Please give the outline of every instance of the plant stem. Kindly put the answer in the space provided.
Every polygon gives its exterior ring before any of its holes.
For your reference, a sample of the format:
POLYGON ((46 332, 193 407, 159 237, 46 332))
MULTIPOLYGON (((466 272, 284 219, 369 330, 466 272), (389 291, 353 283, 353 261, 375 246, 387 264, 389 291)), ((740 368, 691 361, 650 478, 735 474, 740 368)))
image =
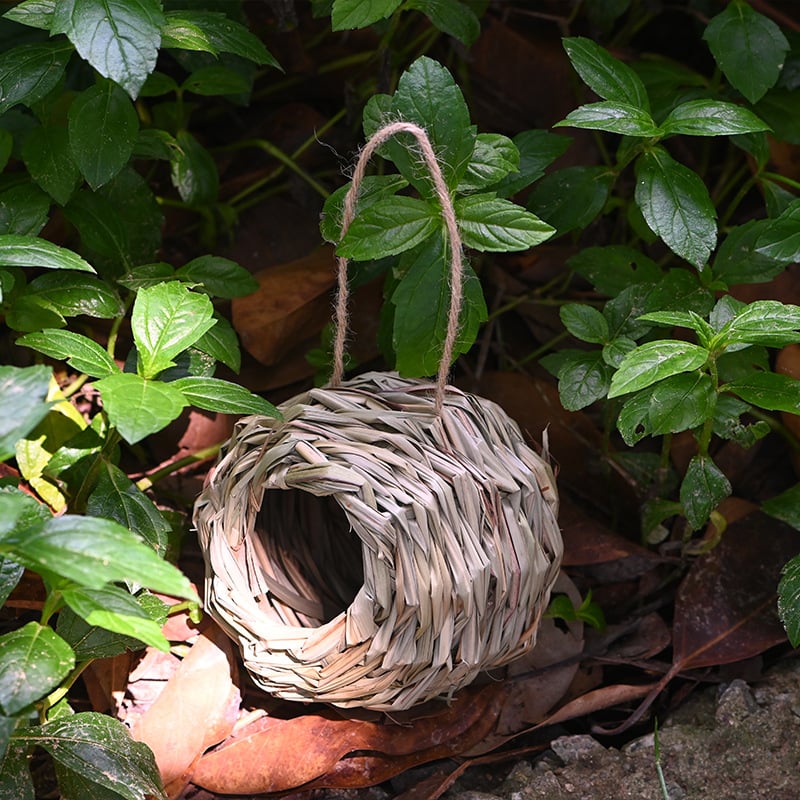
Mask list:
POLYGON ((91 662, 91 660, 87 660, 76 665, 58 688, 45 698, 39 710, 40 724, 46 722, 47 712, 52 708, 66 696, 76 681, 91 662))
POLYGON ((156 482, 185 467, 215 457, 219 452, 224 442, 224 440, 213 445, 196 451, 168 464, 161 468, 137 481, 136 485, 140 490, 144 491, 152 487, 156 482))
POLYGON ((78 376, 65 387, 61 391, 65 398, 68 398, 72 396, 82 388, 90 376, 84 373, 78 376))

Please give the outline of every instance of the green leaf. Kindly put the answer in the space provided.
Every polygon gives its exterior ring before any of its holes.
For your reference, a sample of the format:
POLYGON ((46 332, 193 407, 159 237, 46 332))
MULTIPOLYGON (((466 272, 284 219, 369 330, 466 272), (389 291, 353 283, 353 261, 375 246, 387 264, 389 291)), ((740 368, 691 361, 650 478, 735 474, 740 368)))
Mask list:
POLYGON ((696 455, 691 459, 680 488, 680 500, 686 518, 693 530, 697 530, 707 522, 710 515, 724 499, 731 494, 732 488, 727 478, 709 456, 696 455))
POLYGON ((160 0, 67 0, 59 0, 56 6, 51 29, 52 34, 65 33, 80 55, 101 75, 117 83, 134 99, 150 73, 154 70, 161 38, 160 29, 165 22, 160 0))
MULTIPOLYGON (((416 249, 404 255, 400 265, 405 273, 390 298, 394 308, 393 343, 396 354, 396 367, 401 374, 416 376, 435 374, 439 367, 446 330, 451 298, 450 287, 450 261, 445 255, 447 251, 440 236, 434 236, 416 249)), ((480 283, 469 265, 465 264, 462 307, 459 332, 454 351, 454 357, 468 350, 475 340, 480 323, 486 320, 487 312, 480 283)))
POLYGON ((61 79, 72 51, 68 43, 61 41, 51 41, 42 43, 26 44, 6 50, 0 57, 0 115, 19 103, 30 106, 42 99, 54 89, 61 79))
POLYGON ((615 58, 606 50, 588 38, 580 37, 572 37, 563 39, 564 47, 573 66, 583 80, 597 95, 606 100, 624 103, 649 112, 649 100, 643 83, 634 71, 624 63, 615 58))
POLYGON ((107 461, 103 461, 99 473, 95 487, 89 496, 86 509, 89 515, 113 520, 138 535, 163 557, 166 553, 172 528, 162 514, 150 499, 117 467, 107 461))
MULTIPOLYGON (((431 142, 447 186, 452 190, 457 186, 466 170, 474 149, 476 138, 475 127, 470 125, 469 111, 461 91, 448 71, 434 60, 424 56, 416 60, 401 76, 390 106, 391 118, 415 123, 424 128, 431 142)), ((386 150, 402 174, 428 199, 435 196, 428 169, 421 160, 416 140, 409 134, 400 134, 388 143, 386 150)))
POLYGON ((61 590, 62 597, 71 610, 91 625, 137 639, 163 652, 169 652, 169 643, 162 632, 160 626, 148 616, 130 593, 124 589, 111 585, 96 589, 90 589, 83 587, 69 587, 61 590))
POLYGON ((643 315, 638 319, 649 322, 653 322, 659 325, 668 326, 677 326, 691 329, 698 333, 701 338, 704 336, 707 341, 713 334, 713 328, 695 312, 689 311, 662 311, 658 312, 651 312, 643 315))
POLYGON ((764 240, 764 234, 769 231, 772 223, 765 220, 751 220, 733 228, 725 238, 717 250, 713 264, 713 273, 716 278, 722 280, 729 286, 741 284, 769 282, 779 274, 795 259, 776 259, 758 250, 759 246, 764 240))
POLYGON ((732 441, 744 448, 748 448, 770 433, 770 426, 764 419, 748 424, 742 423, 740 416, 753 410, 751 406, 730 394, 718 394, 712 425, 712 432, 721 438, 732 441))
POLYGON ((251 84, 242 74, 222 65, 214 64, 198 68, 182 83, 182 90, 203 96, 232 95, 249 91, 251 84))
POLYGON ((432 235, 441 224, 439 213, 423 200, 404 196, 390 196, 367 207, 355 217, 336 251, 338 255, 356 260, 370 260, 398 254, 411 249, 432 235))
POLYGON ((684 102, 675 108, 661 125, 661 130, 664 135, 681 134, 699 136, 738 135, 751 132, 771 130, 769 126, 747 109, 729 102, 702 99, 684 102))
POLYGON ((0 708, 6 715, 15 715, 57 687, 75 665, 74 653, 66 642, 48 627, 35 622, 30 622, 20 629, 0 636, 0 708))
POLYGON ((210 295, 227 299, 237 297, 242 297, 251 294, 259 288, 258 282, 249 271, 230 259, 209 255, 204 255, 192 260, 176 271, 174 276, 185 282, 201 285, 210 295))
POLYGON ((635 199, 650 229, 659 236, 672 251, 702 270, 716 244, 716 211, 703 182, 696 173, 677 162, 662 147, 654 147, 651 151, 644 153, 636 162, 636 183, 635 199))
POLYGON ((632 447, 643 438, 651 433, 649 422, 649 395, 644 392, 638 392, 630 396, 625 402, 620 410, 617 421, 617 427, 626 445, 632 447))
POLYGON ((602 357, 604 362, 615 369, 617 369, 629 352, 636 348, 637 344, 635 340, 624 336, 617 336, 604 345, 602 351, 602 357))
POLYGON ((153 549, 135 534, 112 520, 66 514, 60 517, 52 518, 37 526, 13 531, 2 540, 2 547, 10 548, 14 558, 24 565, 41 573, 58 575, 88 588, 99 589, 110 583, 121 581, 137 583, 152 590, 192 600, 197 599, 189 581, 175 567, 160 558, 153 549))
POLYGON ((458 192, 470 192, 482 190, 494 185, 511 173, 516 173, 519 168, 519 152, 510 138, 499 134, 478 134, 474 150, 466 171, 458 187, 458 192))
POLYGON ((747 376, 730 382, 723 386, 721 390, 732 392, 750 404, 772 411, 782 411, 798 415, 800 411, 800 380, 786 375, 767 372, 754 372, 747 376))
POLYGON ((757 102, 777 81, 790 45, 778 26, 767 17, 753 10, 747 3, 740 0, 732 0, 722 12, 711 19, 703 35, 718 65, 730 83, 752 103, 757 102))
POLYGON ((761 509, 766 513, 778 519, 799 530, 800 530, 800 482, 780 494, 765 501, 761 505, 761 509))
POLYGON ((583 228, 593 221, 606 205, 615 176, 605 167, 589 167, 575 166, 556 171, 546 176, 534 186, 527 204, 528 208, 555 228, 560 235, 577 228, 583 228))
POLYGON ((144 800, 149 795, 166 800, 152 751, 145 744, 132 740, 124 724, 106 715, 92 712, 84 712, 54 720, 38 727, 27 728, 17 738, 26 745, 43 747, 57 761, 90 781, 115 792, 125 800, 144 800))
MULTIPOLYGON (((34 786, 30 769, 30 755, 27 747, 11 742, 7 749, 1 746, 4 738, 0 735, 0 797, 16 800, 35 800, 34 786)), ((8 731, 5 737, 6 743, 19 719, 0 717, 0 723, 3 727, 3 732, 8 731)))
MULTIPOLYGON (((119 87, 110 82, 103 82, 84 90, 73 102, 68 113, 70 147, 74 159, 81 173, 92 188, 96 189, 111 180, 127 163, 132 154, 137 140, 139 124, 137 114, 131 101, 119 87)), ((87 0, 72 0, 76 2, 87 2, 87 0)))
POLYGON ((236 384, 216 378, 203 378, 187 377, 176 380, 170 384, 180 390, 189 404, 205 410, 229 414, 260 414, 280 418, 280 412, 265 399, 236 384))
POLYGON ((662 273, 654 261, 639 251, 623 245, 608 245, 610 246, 584 248, 566 261, 567 266, 588 280, 596 290, 610 297, 615 297, 628 286, 636 284, 656 282, 662 277, 662 273))
POLYGON ((131 327, 139 355, 139 373, 145 378, 151 378, 172 365, 174 357, 192 345, 214 325, 212 303, 206 295, 191 291, 180 283, 169 282, 138 291, 131 316, 131 327))
POLYGON ((180 354, 175 361, 175 365, 160 373, 159 382, 170 383, 185 377, 208 378, 213 377, 216 367, 215 359, 199 349, 195 345, 180 354))
POLYGON ((778 589, 778 609, 779 615, 786 629, 789 640, 793 647, 800 647, 800 556, 796 556, 785 565, 778 589))
POLYGON ((480 34, 480 22, 474 11, 465 3, 454 0, 410 0, 406 3, 406 7, 424 12, 436 28, 457 39, 467 47, 471 46, 480 34))
POLYGON ((49 31, 52 21, 56 0, 23 0, 1 16, 5 18, 31 27, 49 31))
POLYGON ((174 275, 175 271, 171 265, 163 262, 155 262, 157 263, 146 264, 131 268, 121 277, 117 279, 118 283, 127 288, 136 291, 142 288, 148 288, 165 282, 174 279, 174 275))
POLYGON ((11 157, 14 145, 14 138, 12 133, 5 129, 0 129, 0 171, 5 170, 11 157))
POLYGON ((564 359, 557 370, 559 395, 564 408, 569 411, 579 410, 606 396, 610 385, 611 368, 604 362, 600 351, 588 351, 568 350, 562 352, 564 359))
POLYGON ((1 234, 0 239, 0 266, 37 267, 52 269, 69 269, 90 272, 94 272, 93 268, 79 256, 70 250, 53 244, 47 240, 32 236, 25 236, 13 234, 1 234))
POLYGON ((648 293, 645 303, 644 313, 660 310, 681 310, 690 311, 704 317, 709 314, 714 305, 714 295, 712 291, 703 286, 697 273, 685 269, 673 268, 668 271, 648 293))
POLYGON ((111 356, 97 343, 85 336, 68 331, 53 329, 46 329, 41 331, 27 334, 17 340, 18 344, 29 347, 50 357, 62 360, 79 372, 87 374, 93 377, 102 378, 120 371, 111 356))
POLYGON ((42 126, 34 129, 28 133, 23 143, 22 154, 24 162, 32 178, 40 186, 60 205, 66 204, 81 180, 81 173, 73 157, 67 129, 59 126, 42 126))
POLYGON ((109 376, 94 384, 101 393, 104 407, 110 422, 129 444, 133 444, 162 429, 179 416, 186 404, 185 399, 180 391, 168 384, 157 381, 146 380, 138 375, 126 373, 109 376))
POLYGON ((26 296, 35 296, 55 306, 64 317, 83 315, 97 318, 108 319, 123 315, 124 309, 118 294, 106 283, 88 274, 59 271, 44 274, 34 279, 26 288, 26 296))
POLYGON ((24 567, 11 559, 0 555, 0 606, 5 605, 7 599, 19 582, 24 572, 24 567))
POLYGON ((574 303, 562 305, 559 312, 562 323, 571 334, 582 341, 600 344, 607 342, 609 338, 609 330, 607 322, 601 312, 591 306, 574 303))
POLYGON ((209 205, 216 201, 219 188, 219 178, 213 157, 188 131, 180 130, 176 138, 178 149, 171 153, 171 179, 181 198, 188 205, 194 207, 209 205))
POLYGON ((230 322, 225 318, 216 313, 214 316, 215 324, 192 346, 224 364, 237 374, 241 367, 241 354, 238 337, 230 322))
POLYGON ((510 201, 495 197, 493 193, 468 196, 457 200, 455 204, 456 215, 464 246, 483 251, 502 252, 524 250, 541 243, 553 235, 554 229, 535 215, 510 201))
MULTIPOLYGON (((139 95, 140 98, 151 97, 157 97, 178 92, 179 88, 178 83, 170 76, 157 70, 150 74, 141 89, 139 95)), ((156 139, 160 139, 168 137, 172 138, 170 134, 159 129, 148 129, 140 133, 134 153, 138 154, 142 145, 143 133, 146 138, 154 137, 156 139)))
POLYGON ((103 199, 99 193, 86 190, 78 190, 64 209, 64 214, 80 234, 83 246, 92 252, 93 257, 104 257, 116 267, 124 267, 130 264, 130 243, 123 219, 112 205, 103 199))
POLYGON ((648 112, 631 104, 615 101, 602 101, 600 102, 583 105, 568 114, 565 119, 557 123, 554 127, 572 127, 606 131, 628 136, 649 138, 657 136, 662 133, 648 112))
POLYGON ((713 415, 716 397, 710 376, 696 373, 681 373, 661 381, 652 387, 648 403, 648 434, 653 435, 660 435, 694 429, 700 426, 713 415))
POLYGON ((402 0, 334 0, 332 9, 331 22, 333 31, 363 28, 388 17, 400 6, 402 0))
POLYGON ((510 174, 490 188, 500 197, 510 197, 525 188, 545 174, 545 169, 568 149, 571 139, 562 135, 556 135, 544 130, 529 130, 521 133, 514 137, 512 141, 519 153, 519 164, 518 171, 510 174))
POLYGON ((709 354, 705 348, 690 343, 673 340, 658 340, 641 345, 627 355, 612 379, 608 397, 612 398, 644 388, 673 375, 698 369, 705 364, 709 354))
POLYGON ((0 193, 0 233, 36 236, 48 222, 51 202, 50 197, 32 183, 24 183, 12 187, 0 193))
POLYGON ((716 338, 720 345, 729 345, 735 343, 758 344, 773 347, 780 347, 800 341, 800 306, 787 304, 772 300, 760 300, 748 305, 721 329, 716 338))
POLYGON ((800 200, 796 200, 788 206, 777 219, 761 223, 761 234, 756 241, 755 247, 758 254, 781 262, 788 263, 796 262, 800 257, 800 200))
POLYGON ((25 437, 46 416, 50 409, 50 404, 46 402, 52 375, 51 369, 43 365, 28 367, 0 366, 0 462, 14 454, 16 442, 25 437))
POLYGON ((169 35, 172 39, 170 44, 163 43, 163 46, 184 47, 188 44, 185 39, 182 44, 175 43, 176 26, 182 26, 187 32, 191 30, 196 44, 200 44, 196 32, 201 32, 203 46, 192 46, 187 49, 205 50, 214 54, 227 52, 260 65, 267 65, 279 68, 279 64, 260 39, 241 24, 229 18, 223 13, 211 11, 186 9, 167 13, 163 36, 169 35))

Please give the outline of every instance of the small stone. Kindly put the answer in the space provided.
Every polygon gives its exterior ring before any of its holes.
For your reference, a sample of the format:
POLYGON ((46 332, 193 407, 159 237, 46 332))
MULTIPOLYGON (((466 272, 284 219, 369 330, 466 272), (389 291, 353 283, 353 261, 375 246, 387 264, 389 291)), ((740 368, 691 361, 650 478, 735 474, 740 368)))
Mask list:
POLYGON ((758 705, 749 686, 742 679, 735 679, 723 689, 718 701, 718 705, 715 715, 717 723, 721 725, 732 726, 737 726, 758 710, 758 705))
POLYGON ((622 747, 622 752, 629 754, 633 754, 645 751, 651 751, 655 749, 655 737, 654 733, 650 733, 633 740, 622 747))
POLYGON ((564 736, 553 740, 550 745, 551 749, 565 765, 571 764, 586 760, 605 752, 605 748, 590 735, 575 735, 573 736, 564 736))

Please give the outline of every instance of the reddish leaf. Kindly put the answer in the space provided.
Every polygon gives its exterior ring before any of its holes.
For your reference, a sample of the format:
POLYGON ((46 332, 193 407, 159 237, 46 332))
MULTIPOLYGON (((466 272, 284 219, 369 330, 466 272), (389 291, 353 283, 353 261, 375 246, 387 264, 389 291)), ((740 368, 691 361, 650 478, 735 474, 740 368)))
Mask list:
POLYGON ((679 588, 676 598, 673 631, 675 668, 682 669, 718 665, 746 659, 785 641, 786 633, 777 615, 776 592, 782 567, 798 551, 798 536, 794 529, 758 511, 748 515, 729 526, 719 543, 710 553, 697 559, 679 588))

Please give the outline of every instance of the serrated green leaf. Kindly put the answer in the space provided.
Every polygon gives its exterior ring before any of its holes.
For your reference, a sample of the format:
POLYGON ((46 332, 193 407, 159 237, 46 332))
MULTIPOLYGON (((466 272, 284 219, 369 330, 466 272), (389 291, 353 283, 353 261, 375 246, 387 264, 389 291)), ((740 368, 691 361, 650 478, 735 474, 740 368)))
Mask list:
POLYGON ((189 404, 206 410, 229 414, 260 414, 280 418, 280 412, 265 399, 236 384, 216 378, 205 378, 185 377, 170 383, 181 391, 189 404))
POLYGON ((707 522, 712 511, 727 497, 731 494, 732 488, 727 478, 709 456, 696 455, 691 459, 680 488, 680 500, 685 515, 692 529, 697 530, 707 522))
POLYGON ((778 609, 779 615, 786 629, 789 640, 793 647, 800 647, 800 556, 796 556, 785 565, 778 588, 778 609))
POLYGON ((191 291, 178 282, 171 281, 153 287, 140 289, 135 300, 131 316, 131 327, 139 355, 138 372, 145 378, 151 378, 172 365, 174 357, 192 345, 214 325, 212 303, 206 295, 191 291))
POLYGON ((205 255, 194 259, 175 271, 175 277, 185 282, 201 285, 210 295, 227 299, 246 296, 251 294, 259 288, 258 282, 249 271, 230 259, 211 255, 205 255))
POLYGON ((794 259, 777 259, 757 250, 771 230, 772 222, 765 220, 751 220, 733 228, 723 240, 716 253, 713 264, 713 275, 730 286, 744 284, 768 282, 782 272, 794 259))
POLYGON ((216 368, 216 360, 194 345, 175 358, 175 365, 163 371, 159 376, 159 381, 169 383, 183 377, 209 378, 213 376, 216 368))
POLYGON ((729 394, 718 394, 712 424, 712 432, 721 438, 732 441, 744 448, 748 448, 770 433, 770 425, 764 420, 759 420, 754 423, 746 424, 741 421, 740 416, 752 410, 750 405, 729 394))
POLYGON ((4 714, 15 715, 57 687, 75 665, 74 653, 66 642, 51 629, 36 622, 31 622, 17 630, 0 636, 0 709, 4 714))
POLYGON ((641 345, 628 354, 613 377, 608 395, 611 398, 642 389, 673 375, 698 369, 705 364, 709 354, 707 349, 690 343, 673 340, 658 340, 641 345))
POLYGON ((213 45, 209 36, 198 22, 184 16, 184 12, 178 11, 168 11, 165 15, 165 22, 161 30, 161 47, 166 48, 172 48, 206 52, 218 56, 218 51, 213 45))
POLYGON ((51 26, 56 0, 23 0, 1 16, 5 18, 27 26, 49 31, 51 26))
POLYGON ((637 392, 627 399, 620 410, 617 421, 617 427, 627 446, 632 447, 651 432, 649 425, 649 396, 644 392, 637 392))
MULTIPOLYGON (((355 209, 355 217, 359 216, 365 209, 379 201, 394 195, 399 190, 408 186, 408 182, 401 175, 383 175, 381 176, 366 176, 361 183, 355 209)), ((330 194, 324 204, 320 224, 320 230, 324 239, 337 245, 341 239, 344 199, 352 184, 348 183, 330 194)))
POLYGON ((511 201, 495 197, 493 193, 473 195, 458 199, 454 205, 459 228, 464 246, 483 251, 500 252, 523 250, 541 243, 553 235, 554 230, 550 225, 511 201))
POLYGON ((34 129, 28 133, 23 143, 22 154, 24 162, 32 178, 40 186, 60 205, 65 205, 80 182, 81 174, 72 154, 67 128, 58 126, 42 126, 34 129))
POLYGON ((66 361, 72 368, 96 378, 104 378, 120 371, 113 358, 96 342, 78 333, 50 328, 44 330, 26 334, 17 339, 17 343, 33 349, 48 356, 66 361))
POLYGON ((121 800, 120 794, 93 781, 55 760, 53 766, 60 793, 60 800, 121 800))
POLYGON ((609 338, 609 331, 607 322, 602 313, 592 306, 575 303, 562 305, 559 312, 561 321, 571 334, 582 341, 600 344, 607 342, 609 338))
POLYGON ((543 176, 547 167, 567 150, 571 141, 569 137, 561 135, 556 135, 544 130, 529 130, 521 133, 514 137, 512 141, 519 153, 519 170, 510 174, 499 182, 491 187, 497 196, 509 198, 543 176))
MULTIPOLYGON (((415 123, 424 128, 432 145, 447 186, 453 191, 464 174, 473 152, 476 138, 476 129, 470 123, 469 111, 461 91, 446 68, 424 55, 416 60, 400 77, 396 91, 391 99, 390 118, 415 123)), ((400 134, 387 143, 386 150, 402 174, 428 199, 435 196, 428 168, 421 159, 416 141, 410 134, 400 134)))
POLYGON ((747 376, 730 382, 723 386, 721 390, 732 392, 750 404, 770 411, 782 411, 794 414, 800 413, 800 380, 786 375, 767 372, 754 372, 747 376))
POLYGON ((0 56, 0 115, 19 103, 29 106, 39 101, 52 91, 61 79, 72 51, 68 43, 61 41, 51 41, 40 43, 20 45, 8 50, 0 56))
POLYGON ((728 346, 735 343, 758 344, 774 347, 780 347, 800 341, 800 306, 787 304, 772 300, 753 301, 724 326, 717 335, 716 340, 720 345, 728 346))
POLYGON ((59 0, 56 6, 51 28, 51 34, 65 33, 80 55, 101 75, 117 83, 134 99, 150 73, 154 70, 161 38, 160 30, 165 21, 160 0, 104 0, 100 3, 93 0, 59 0))
POLYGON ((219 178, 213 157, 188 131, 180 130, 175 138, 179 148, 171 153, 171 180, 183 200, 188 206, 196 207, 212 204, 217 198, 219 187, 219 178))
POLYGON ((638 319, 648 322, 653 322, 660 325, 669 326, 677 326, 692 329, 701 337, 701 342, 710 338, 714 331, 709 324, 694 312, 672 311, 663 311, 661 312, 651 312, 643 315, 638 319))
POLYGON ((64 214, 80 233, 83 246, 92 252, 94 258, 98 257, 107 259, 115 266, 126 267, 130 262, 130 243, 123 219, 117 214, 115 208, 103 199, 99 193, 86 190, 78 190, 64 209, 64 214))
POLYGON ((50 197, 46 194, 33 183, 24 183, 12 187, 0 193, 0 233, 29 236, 36 236, 48 222, 51 203, 50 197))
POLYGON ((119 87, 110 82, 103 82, 83 91, 71 104, 68 116, 70 150, 81 173, 92 188, 96 189, 105 184, 121 171, 131 156, 138 137, 138 117, 131 101, 119 87))
POLYGON ((141 265, 131 269, 121 277, 117 279, 118 283, 127 288, 136 291, 142 288, 148 288, 165 282, 174 279, 174 269, 171 265, 164 262, 156 262, 154 263, 141 265))
POLYGON ((468 47, 472 45, 480 34, 480 22, 474 11, 465 3, 454 0, 410 0, 406 6, 423 12, 437 29, 457 39, 468 47))
POLYGON ((215 64, 198 68, 184 81, 181 88, 185 91, 202 96, 232 95, 249 91, 251 84, 243 75, 223 65, 215 64))
POLYGON ((589 167, 575 166, 553 172, 546 176, 534 186, 527 203, 528 208, 555 228, 560 236, 573 229, 586 227, 605 207, 615 176, 604 167, 589 167))
POLYGON ((671 250, 701 270, 705 266, 716 243, 716 211, 703 182, 696 173, 677 162, 662 147, 656 147, 640 156, 636 163, 636 180, 635 200, 651 230, 658 235, 671 250))
POLYGON ((87 274, 59 271, 44 274, 31 281, 26 290, 26 296, 35 296, 54 305, 64 317, 83 315, 98 318, 109 319, 122 315, 124 310, 120 298, 107 283, 87 274))
POLYGON ((596 94, 606 100, 626 103, 649 112, 649 100, 643 83, 636 73, 628 66, 614 57, 606 50, 590 39, 582 37, 572 37, 563 39, 563 44, 571 63, 582 79, 596 94))
MULTIPOLYGON (((390 297, 394 312, 392 337, 396 358, 396 367, 402 374, 419 377, 436 373, 440 362, 451 300, 450 285, 450 262, 445 256, 446 249, 441 236, 435 236, 401 258, 401 265, 404 275, 390 297)), ((463 296, 459 332, 454 351, 454 358, 468 350, 475 340, 481 322, 485 321, 487 314, 480 282, 469 265, 464 264, 463 296)))
POLYGON ((389 196, 370 205, 355 217, 337 249, 337 255, 356 260, 376 259, 398 254, 411 249, 432 235, 441 224, 439 213, 427 203, 419 199, 403 196, 389 196))
POLYGON ((241 354, 238 337, 228 319, 215 313, 215 324, 194 343, 193 347, 205 353, 230 368, 233 372, 238 373, 241 367, 241 354))
POLYGON ((169 524, 155 505, 119 468, 107 461, 103 461, 96 484, 87 501, 87 513, 91 516, 114 520, 129 530, 137 534, 163 557, 167 550, 171 528, 169 524))
POLYGON ((133 740, 123 724, 107 715, 91 712, 81 712, 49 722, 41 726, 26 729, 18 736, 19 740, 30 746, 40 746, 50 753, 59 763, 74 771, 87 780, 115 792, 125 800, 143 800, 150 795, 162 800, 166 798, 152 752, 147 745, 133 740))
POLYGON ((647 408, 648 418, 648 434, 653 435, 660 435, 694 429, 700 426, 713 415, 716 397, 710 376, 696 373, 682 373, 658 382, 651 390, 647 408))
POLYGON ((554 127, 573 127, 586 129, 606 131, 628 136, 650 138, 660 135, 661 131, 647 111, 627 103, 615 101, 600 101, 600 102, 583 105, 568 114, 565 119, 557 123, 554 127))
MULTIPOLYGON (((139 95, 140 98, 151 97, 157 97, 178 92, 179 86, 175 79, 157 70, 150 74, 141 89, 139 95)), ((165 134, 171 136, 167 132, 160 129, 147 129, 147 131, 141 131, 134 152, 137 155, 140 151, 142 140, 142 134, 146 134, 148 138, 152 135, 159 137, 165 134)))
POLYGON ((661 125, 661 130, 664 135, 681 134, 699 136, 738 135, 758 131, 771 130, 768 125, 747 109, 729 102, 702 99, 684 102, 675 108, 661 125))
POLYGON ((59 613, 56 628, 58 634, 71 646, 75 653, 78 661, 108 658, 129 651, 141 650, 145 646, 139 640, 129 637, 114 633, 106 629, 90 625, 66 606, 59 613))
POLYGON ((30 769, 30 755, 27 747, 9 741, 11 733, 18 722, 18 718, 10 717, 0 717, 1 732, 0 737, 0 797, 16 800, 35 800, 34 786, 30 769))
POLYGON ((402 0, 334 0, 331 15, 332 30, 336 31, 363 28, 388 17, 400 6, 402 0))
POLYGON ((53 372, 48 366, 41 365, 22 368, 10 366, 0 366, 0 462, 14 454, 16 442, 26 436, 47 415, 51 406, 46 401, 53 372))
POLYGON ((617 336, 603 346, 602 353, 603 361, 611 367, 617 369, 629 352, 636 348, 637 344, 635 340, 624 336, 617 336))
POLYGON ((98 589, 93 589, 77 586, 62 589, 61 594, 68 607, 89 624, 126 636, 132 637, 148 645, 164 652, 169 652, 169 643, 162 632, 161 627, 146 614, 136 600, 128 591, 112 585, 108 585, 98 589))
POLYGON ((761 505, 762 510, 766 513, 782 521, 799 530, 800 530, 800 483, 798 483, 780 494, 765 501, 761 505))
POLYGON ((790 45, 778 26, 766 16, 754 10, 743 0, 733 0, 722 12, 711 19, 703 35, 718 65, 730 83, 752 103, 757 102, 777 81, 790 45))
POLYGON ((519 166, 519 152, 511 139, 499 134, 478 134, 474 150, 466 171, 459 184, 458 192, 471 192, 483 190, 497 183, 511 173, 517 173, 519 166))
POLYGON ((769 221, 760 221, 759 229, 762 233, 756 240, 755 246, 757 254, 785 263, 791 263, 797 261, 800 256, 800 200, 794 200, 777 219, 769 221))
POLYGON ((140 129, 134 149, 133 158, 139 158, 170 161, 173 155, 179 148, 177 141, 169 132, 161 129, 140 129))
POLYGON ((600 292, 610 297, 614 297, 630 285, 644 283, 653 283, 662 278, 662 272, 654 261, 639 251, 622 245, 584 248, 567 260, 567 266, 584 277, 600 292))
POLYGON ((586 407, 592 403, 605 397, 610 386, 611 370, 604 361, 600 351, 566 351, 567 357, 558 370, 558 388, 562 406, 569 411, 575 411, 586 407))
POLYGON ((186 404, 182 393, 168 384, 157 381, 148 381, 135 374, 124 373, 109 376, 95 383, 95 387, 101 392, 104 408, 109 417, 109 421, 129 444, 133 444, 162 429, 179 416, 186 404))
POLYGON ((0 556, 0 606, 5 605, 6 601, 19 582, 24 572, 24 567, 11 559, 4 556, 0 556))
POLYGON ((2 539, 2 546, 10 551, 14 559, 40 573, 56 574, 87 588, 99 589, 109 583, 129 581, 162 593, 193 600, 197 599, 189 581, 173 566, 159 557, 153 549, 135 534, 112 520, 66 514, 60 517, 53 518, 38 526, 13 531, 2 539))
POLYGON ((646 298, 644 312, 646 313, 658 310, 681 310, 693 312, 703 317, 709 314, 715 302, 714 293, 703 285, 697 273, 686 269, 672 268, 650 290, 646 298))
POLYGON ((0 266, 39 267, 50 269, 67 269, 90 272, 95 271, 90 265, 74 252, 65 248, 53 244, 47 240, 32 236, 24 236, 13 234, 1 234, 0 239, 0 266))

